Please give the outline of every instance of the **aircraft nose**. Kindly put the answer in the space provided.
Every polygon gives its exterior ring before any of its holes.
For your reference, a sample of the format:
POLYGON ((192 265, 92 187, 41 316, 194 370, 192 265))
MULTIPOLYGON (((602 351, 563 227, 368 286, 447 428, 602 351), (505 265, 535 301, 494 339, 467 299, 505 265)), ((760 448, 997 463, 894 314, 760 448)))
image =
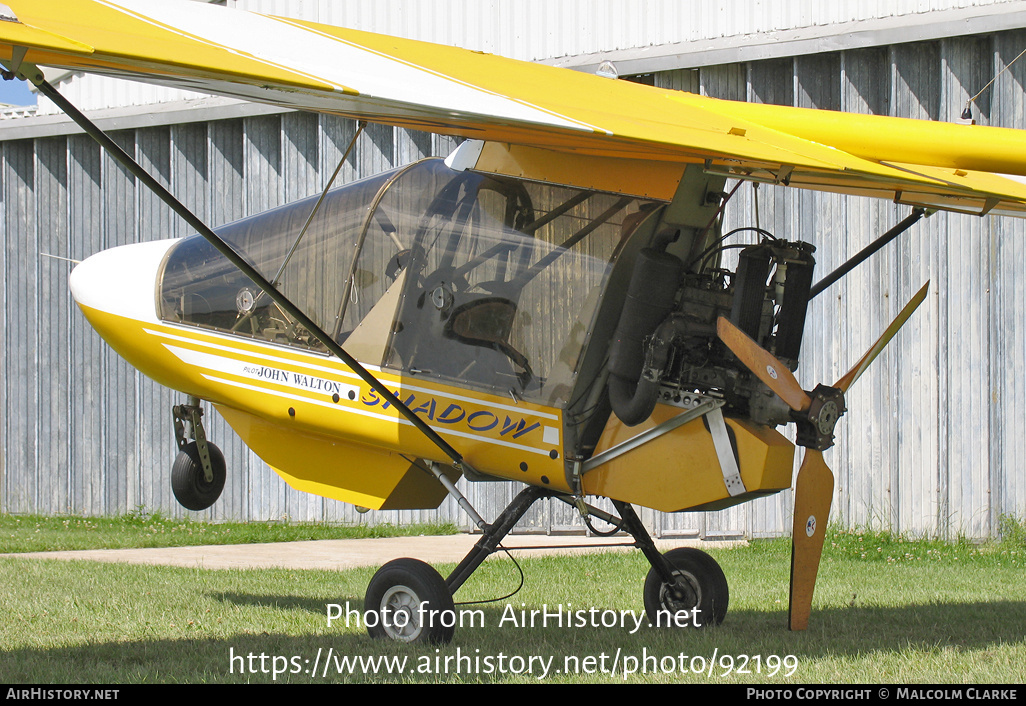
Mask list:
POLYGON ((177 240, 163 240, 116 247, 94 254, 76 266, 70 275, 69 284, 73 298, 87 313, 91 310, 142 321, 157 322, 156 291, 157 277, 163 257, 177 240))

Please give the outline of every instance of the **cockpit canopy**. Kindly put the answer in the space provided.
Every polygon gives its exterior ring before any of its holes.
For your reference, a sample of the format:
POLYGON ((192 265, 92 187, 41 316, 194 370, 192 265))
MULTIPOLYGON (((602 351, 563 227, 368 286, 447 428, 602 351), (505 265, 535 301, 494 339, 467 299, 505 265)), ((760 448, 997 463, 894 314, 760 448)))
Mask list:
MULTIPOLYGON (((312 217, 316 196, 221 227, 217 233, 361 363, 472 386, 558 406, 566 405, 603 286, 624 239, 656 204, 629 197, 451 170, 440 160, 427 160, 330 191, 312 217)), ((318 351, 322 347, 200 236, 187 237, 169 252, 159 282, 159 307, 161 319, 318 351)))

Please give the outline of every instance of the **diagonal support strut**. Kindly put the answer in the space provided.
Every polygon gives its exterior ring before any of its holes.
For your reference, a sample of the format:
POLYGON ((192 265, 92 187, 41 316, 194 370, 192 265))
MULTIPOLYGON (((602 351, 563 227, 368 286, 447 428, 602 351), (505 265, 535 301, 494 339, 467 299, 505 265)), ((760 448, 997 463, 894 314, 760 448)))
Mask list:
POLYGON ((911 214, 890 229, 847 261, 814 285, 810 290, 809 299, 813 299, 887 244, 903 233, 925 216, 929 216, 933 212, 916 206, 911 214))

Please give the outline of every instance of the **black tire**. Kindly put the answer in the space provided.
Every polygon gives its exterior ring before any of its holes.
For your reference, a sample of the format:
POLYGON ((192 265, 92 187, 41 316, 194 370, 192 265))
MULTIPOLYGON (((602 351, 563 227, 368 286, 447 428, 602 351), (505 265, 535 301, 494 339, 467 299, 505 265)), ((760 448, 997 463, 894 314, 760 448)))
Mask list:
POLYGON ((206 482, 196 442, 187 443, 179 452, 172 468, 171 483, 173 492, 178 502, 187 509, 194 511, 206 510, 217 501, 224 487, 226 479, 226 465, 222 452, 213 444, 207 443, 213 474, 213 482, 206 482))
POLYGON ((654 626, 665 627, 703 627, 719 625, 724 619, 728 608, 729 596, 727 581, 720 567, 714 559, 703 551, 692 548, 678 548, 665 553, 664 557, 673 568, 673 572, 678 578, 681 595, 676 597, 654 568, 650 570, 646 578, 644 590, 644 602, 647 616, 654 626))
POLYGON ((450 642, 454 633, 455 613, 452 594, 441 575, 431 566, 419 560, 408 558, 400 558, 387 563, 376 572, 368 585, 364 607, 368 633, 372 638, 381 639, 386 638, 402 642, 441 644, 450 642), (376 617, 366 617, 376 613, 376 617))

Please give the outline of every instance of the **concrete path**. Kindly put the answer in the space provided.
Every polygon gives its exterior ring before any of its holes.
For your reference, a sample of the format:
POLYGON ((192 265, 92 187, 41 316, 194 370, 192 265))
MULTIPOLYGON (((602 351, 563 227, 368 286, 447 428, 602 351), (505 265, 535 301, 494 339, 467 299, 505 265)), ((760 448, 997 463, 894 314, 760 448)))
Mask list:
MULTIPOLYGON (((53 559, 116 562, 218 569, 243 568, 347 569, 364 566, 378 566, 398 557, 415 557, 432 564, 459 562, 478 540, 480 535, 461 534, 446 536, 428 536, 373 539, 301 541, 283 543, 131 549, 94 550, 5 554, 0 556, 30 559, 53 559)), ((613 540, 576 536, 512 535, 503 542, 506 547, 533 547, 527 550, 515 552, 515 556, 538 556, 556 552, 569 553, 576 551, 626 551, 634 548, 621 537, 613 540), (624 543, 620 548, 582 548, 588 545, 614 542, 624 543), (561 545, 559 549, 540 549, 553 545, 561 545)), ((735 545, 739 542, 666 539, 655 541, 661 552, 679 546, 696 546, 702 548, 716 548, 735 545)))

